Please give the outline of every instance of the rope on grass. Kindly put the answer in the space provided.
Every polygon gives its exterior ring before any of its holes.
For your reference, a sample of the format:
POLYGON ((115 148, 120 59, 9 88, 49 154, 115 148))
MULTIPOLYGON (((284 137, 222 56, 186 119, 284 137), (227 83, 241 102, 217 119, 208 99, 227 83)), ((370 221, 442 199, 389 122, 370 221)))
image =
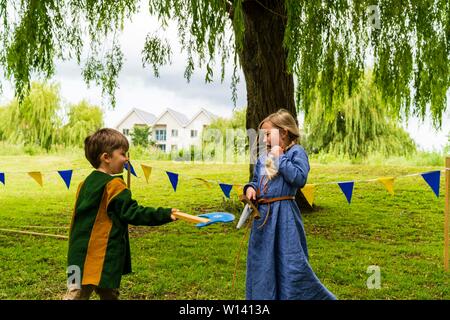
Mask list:
POLYGON ((52 237, 60 239, 68 239, 68 236, 51 234, 34 232, 18 230, 8 229, 0 228, 0 231, 6 232, 23 234, 41 236, 52 237))

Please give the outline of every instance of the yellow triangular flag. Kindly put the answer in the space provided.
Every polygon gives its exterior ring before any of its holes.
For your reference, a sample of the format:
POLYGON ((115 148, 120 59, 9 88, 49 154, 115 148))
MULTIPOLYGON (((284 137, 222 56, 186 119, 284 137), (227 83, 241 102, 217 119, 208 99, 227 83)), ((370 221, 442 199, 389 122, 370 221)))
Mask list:
POLYGON ((151 175, 152 167, 142 164, 141 165, 142 169, 147 182, 148 184, 150 173, 151 175))
POLYGON ((42 188, 43 184, 42 176, 41 172, 28 172, 28 173, 42 188))
POLYGON ((243 186, 241 185, 233 185, 234 188, 238 195, 242 195, 243 193, 243 186))
POLYGON ((201 181, 210 189, 212 188, 212 186, 210 182, 202 178, 194 178, 201 181))
POLYGON ((312 208, 314 200, 314 196, 315 186, 312 184, 306 184, 301 190, 301 191, 312 208))
POLYGON ((394 179, 396 178, 392 177, 381 177, 377 179, 377 180, 384 184, 384 185, 388 192, 392 195, 394 195, 394 191, 393 187, 394 179))

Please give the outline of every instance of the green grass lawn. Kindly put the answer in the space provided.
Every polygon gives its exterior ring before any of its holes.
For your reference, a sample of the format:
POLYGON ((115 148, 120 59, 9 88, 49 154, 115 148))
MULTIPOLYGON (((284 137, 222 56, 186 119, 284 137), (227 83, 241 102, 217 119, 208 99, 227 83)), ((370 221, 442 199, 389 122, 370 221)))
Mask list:
MULTIPOLYGON (((444 178, 441 176, 441 194, 438 199, 420 176, 396 179, 394 196, 389 195, 381 183, 360 183, 355 185, 352 204, 348 205, 344 196, 337 185, 321 185, 316 188, 316 212, 303 215, 307 236, 311 264, 321 281, 340 299, 450 299, 449 276, 443 269, 444 178), (372 265, 380 266, 381 273, 381 289, 368 289, 366 283, 368 277, 367 268, 372 265)), ((122 278, 121 299, 245 299, 245 272, 246 242, 243 248, 238 266, 236 286, 232 289, 232 282, 236 255, 245 230, 235 230, 236 223, 215 225, 200 230, 183 220, 159 227, 130 227, 133 273, 122 278)), ((9 228, 67 235, 77 185, 90 171, 87 161, 82 158, 55 156, 0 156, 0 171, 6 171, 6 186, 0 185, 0 228, 9 228), (56 170, 81 168, 74 172, 71 189, 67 190, 56 170), (25 173, 17 172, 44 170, 44 188, 40 186, 25 173)), ((248 178, 247 164, 192 164, 169 162, 135 160, 134 164, 141 178, 132 180, 133 195, 141 205, 175 207, 185 212, 195 214, 212 211, 232 210, 239 217, 240 210, 235 190, 231 194, 234 200, 227 204, 218 184, 209 189, 201 182, 191 178, 198 177, 229 183, 246 183, 248 178), (156 168, 177 172, 180 176, 177 192, 174 192, 164 171, 156 168), (143 178, 139 163, 144 163, 154 167, 149 183, 143 178)), ((66 289, 65 276, 67 241, 50 238, 0 232, 0 299, 61 299, 66 289)), ((308 183, 370 179, 388 175, 394 176, 440 169, 436 167, 353 165, 323 165, 313 163, 308 183)))

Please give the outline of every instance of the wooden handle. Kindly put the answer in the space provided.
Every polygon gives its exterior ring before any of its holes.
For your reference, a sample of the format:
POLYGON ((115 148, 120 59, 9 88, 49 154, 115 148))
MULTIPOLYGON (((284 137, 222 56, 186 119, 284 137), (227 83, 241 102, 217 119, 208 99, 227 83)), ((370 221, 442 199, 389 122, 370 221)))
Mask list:
POLYGON ((257 208, 249 198, 245 195, 240 195, 239 197, 240 201, 246 204, 248 204, 253 211, 253 214, 254 218, 258 220, 260 218, 260 214, 257 208))
POLYGON ((182 211, 176 211, 172 213, 177 219, 185 220, 185 221, 197 223, 205 223, 210 221, 209 219, 196 216, 181 212, 182 211))

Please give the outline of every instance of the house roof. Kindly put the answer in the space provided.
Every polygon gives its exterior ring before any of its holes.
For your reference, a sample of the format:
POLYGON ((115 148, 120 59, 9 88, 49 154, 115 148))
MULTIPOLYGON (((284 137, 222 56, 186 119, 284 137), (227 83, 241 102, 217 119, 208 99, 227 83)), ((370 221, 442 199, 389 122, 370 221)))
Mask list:
POLYGON ((214 114, 203 108, 200 109, 205 112, 211 119, 212 120, 214 120, 218 118, 218 116, 214 114))
POLYGON ((128 114, 115 126, 117 128, 134 112, 144 123, 150 126, 156 125, 165 114, 168 113, 177 121, 180 126, 185 127, 193 121, 203 112, 211 121, 217 118, 217 116, 203 108, 198 111, 192 119, 190 119, 185 115, 170 108, 168 108, 157 117, 150 113, 140 109, 136 108, 132 108, 128 114))
POLYGON ((156 116, 150 113, 140 109, 134 108, 135 111, 138 115, 139 116, 145 120, 146 124, 150 125, 154 125, 153 124, 156 119, 156 116))
POLYGON ((192 122, 202 113, 203 113, 212 121, 216 119, 217 117, 217 116, 203 108, 202 107, 189 122, 187 122, 185 126, 189 125, 192 122))
POLYGON ((169 113, 183 128, 189 121, 189 120, 185 115, 174 110, 169 108, 167 108, 154 122, 154 124, 157 124, 160 119, 167 113, 169 113))
POLYGON ((168 108, 167 107, 167 111, 173 115, 182 126, 185 126, 189 121, 189 119, 183 114, 172 109, 168 108))
POLYGON ((136 108, 132 108, 126 115, 115 127, 116 128, 117 128, 133 113, 135 113, 143 122, 145 124, 152 126, 155 120, 156 120, 156 116, 150 113, 140 109, 136 108))

